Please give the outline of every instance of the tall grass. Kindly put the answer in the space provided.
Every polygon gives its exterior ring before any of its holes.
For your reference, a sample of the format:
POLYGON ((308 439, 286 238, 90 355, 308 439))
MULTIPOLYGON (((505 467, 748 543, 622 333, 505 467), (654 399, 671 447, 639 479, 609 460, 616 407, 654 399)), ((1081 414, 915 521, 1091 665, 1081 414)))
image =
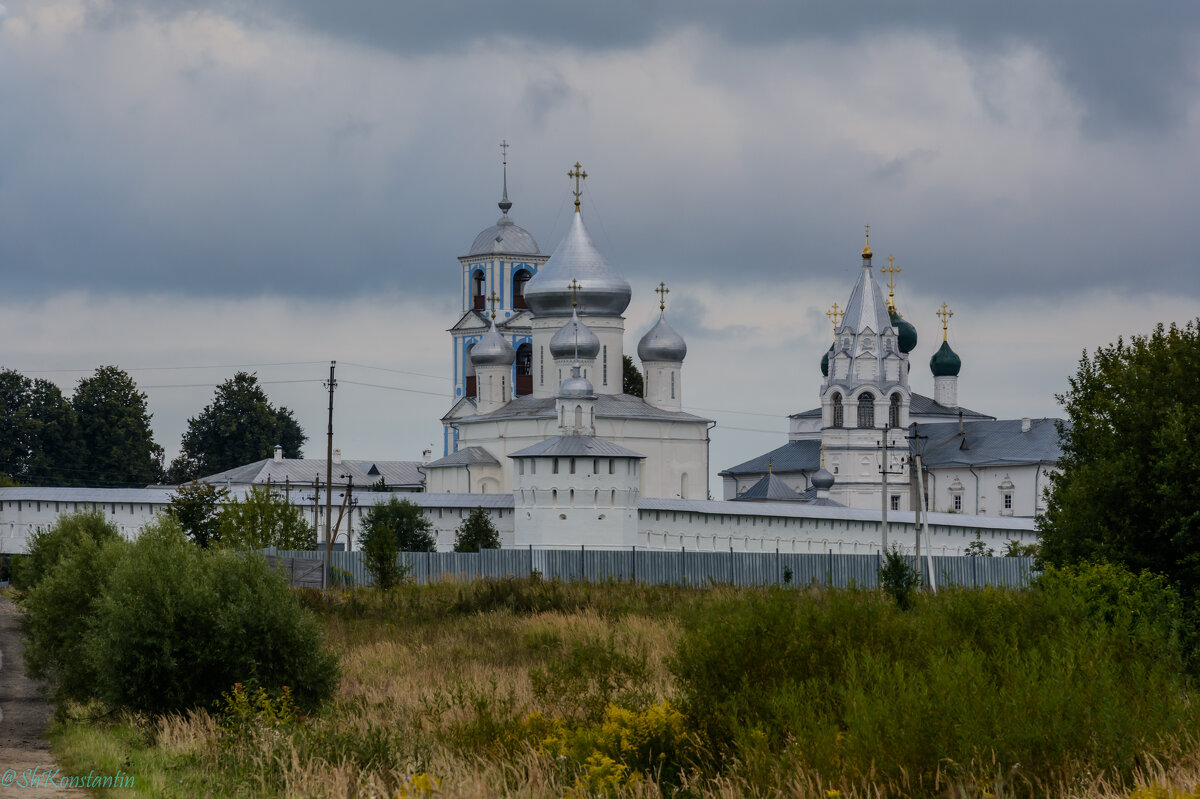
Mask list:
MULTIPOLYGON (((534 579, 310 594, 303 600, 321 613, 329 646, 341 653, 341 687, 321 712, 306 718, 279 696, 235 695, 210 712, 126 721, 120 745, 110 740, 96 751, 134 749, 131 762, 171 775, 145 795, 183 795, 209 775, 222 793, 250 795, 501 797, 849 797, 1035 795, 1161 799, 1186 795, 1200 783, 1200 748, 1192 689, 1179 665, 1177 631, 1163 624, 1158 588, 1135 581, 1107 594, 1067 580, 1032 591, 960 591, 920 597, 904 612, 882 594, 862 591, 715 589, 563 584, 534 579)), ((87 749, 77 735, 72 750, 87 749)))

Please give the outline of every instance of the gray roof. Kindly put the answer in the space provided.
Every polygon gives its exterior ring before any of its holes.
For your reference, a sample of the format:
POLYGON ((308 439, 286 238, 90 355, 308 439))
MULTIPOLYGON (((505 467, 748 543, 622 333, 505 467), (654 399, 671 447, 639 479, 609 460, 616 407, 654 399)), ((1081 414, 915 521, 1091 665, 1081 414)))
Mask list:
POLYGON ((880 285, 874 279, 874 271, 868 259, 864 260, 859 276, 849 298, 840 324, 835 334, 839 336, 847 332, 855 336, 869 327, 877 336, 891 329, 891 323, 880 285))
POLYGON ((744 492, 736 497, 734 501, 773 501, 796 502, 802 501, 802 497, 779 477, 772 473, 768 473, 744 492))
MULTIPOLYGON (((641 398, 623 394, 598 394, 595 407, 597 418, 650 419, 668 421, 712 421, 689 413, 664 410, 651 405, 641 398)), ((526 418, 557 418, 556 401, 554 397, 537 398, 532 395, 523 395, 513 399, 502 407, 490 413, 456 419, 456 424, 467 424, 477 421, 487 421, 526 418)))
POLYGON ((28 501, 43 502, 84 503, 109 504, 113 503, 132 504, 167 504, 175 491, 175 487, 163 487, 154 486, 145 488, 117 488, 35 487, 8 487, 0 488, 0 502, 28 501))
POLYGON ((478 446, 470 446, 432 462, 425 467, 426 469, 435 468, 482 465, 487 466, 500 466, 499 461, 485 448, 478 446))
POLYGON ((509 458, 544 456, 618 457, 637 458, 646 458, 642 454, 629 450, 614 443, 594 436, 571 436, 567 435, 548 439, 509 455, 509 458))
POLYGON ((583 223, 582 214, 577 212, 573 216, 570 229, 547 262, 527 284, 525 290, 526 301, 536 317, 569 316, 574 308, 575 295, 571 288, 573 281, 578 281, 578 305, 584 315, 618 316, 626 310, 631 298, 631 286, 607 262, 594 245, 583 223))
MULTIPOLYGON (((995 417, 965 408, 952 408, 938 404, 932 398, 913 392, 911 396, 909 416, 942 416, 956 419, 960 410, 962 411, 964 418, 987 419, 994 419, 995 417)), ((797 419, 802 418, 820 418, 823 410, 820 407, 790 415, 789 418, 797 419)))
POLYGON ((468 256, 491 254, 535 255, 541 254, 537 243, 529 232, 517 225, 505 214, 492 226, 484 230, 475 238, 468 256))
MULTIPOLYGON (((270 458, 259 461, 199 479, 217 485, 224 484, 239 485, 275 483, 311 484, 318 478, 324 483, 327 471, 326 459, 283 459, 277 462, 270 458)), ((345 484, 348 480, 341 475, 351 475, 356 486, 365 487, 378 482, 382 477, 388 486, 420 489, 425 478, 421 471, 422 463, 415 461, 391 461, 343 460, 332 464, 333 484, 345 484)))
MULTIPOLYGON (((716 515, 735 515, 764 517, 833 519, 879 523, 880 509, 857 509, 814 502, 754 502, 744 503, 731 500, 700 500, 641 497, 638 502, 639 511, 643 513, 656 511, 716 515)), ((929 512, 928 517, 929 524, 961 528, 972 533, 980 524, 980 516, 961 514, 929 512)), ((988 516, 987 523, 988 528, 1027 531, 1035 530, 1035 519, 1028 517, 1004 517, 988 516)), ((889 511, 889 520, 895 524, 914 524, 914 511, 889 511)), ((426 497, 431 495, 419 494, 414 496, 426 497)))
POLYGON ((958 423, 919 424, 918 433, 929 437, 923 445, 923 462, 928 467, 965 466, 996 466, 1040 463, 1055 464, 1061 455, 1055 418, 1031 419, 1029 432, 1021 432, 1022 420, 992 420, 964 421, 962 435, 958 431, 958 423))
POLYGON ((761 474, 770 471, 788 473, 814 471, 820 467, 820 448, 822 443, 818 440, 793 440, 774 450, 720 472, 719 475, 761 474))

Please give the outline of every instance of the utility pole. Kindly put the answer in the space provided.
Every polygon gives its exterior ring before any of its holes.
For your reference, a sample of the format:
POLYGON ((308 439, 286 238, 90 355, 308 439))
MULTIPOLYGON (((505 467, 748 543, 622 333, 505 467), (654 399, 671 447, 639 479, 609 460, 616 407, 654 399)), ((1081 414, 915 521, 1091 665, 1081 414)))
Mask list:
POLYGON ((911 493, 915 493, 914 514, 915 552, 919 577, 921 572, 920 566, 921 552, 922 518, 926 521, 926 545, 930 550, 929 571, 931 583, 933 579, 931 555, 931 543, 928 539, 921 455, 921 442, 927 440, 928 436, 919 435, 917 431, 917 423, 910 423, 909 434, 905 437, 910 443, 910 483, 911 493))
POLYGON ((888 548, 888 511, 890 502, 888 476, 890 474, 902 474, 902 471, 890 471, 888 457, 889 448, 888 433, 891 427, 885 426, 883 432, 882 440, 880 444, 882 448, 882 461, 880 467, 882 482, 882 513, 881 518, 883 551, 886 555, 888 548))
POLYGON ((334 376, 335 372, 336 361, 331 360, 329 380, 326 384, 329 395, 327 441, 326 509, 325 522, 325 541, 326 545, 325 562, 326 575, 330 574, 332 558, 331 519, 332 497, 332 467, 333 445, 333 412, 334 392, 337 384, 334 376))

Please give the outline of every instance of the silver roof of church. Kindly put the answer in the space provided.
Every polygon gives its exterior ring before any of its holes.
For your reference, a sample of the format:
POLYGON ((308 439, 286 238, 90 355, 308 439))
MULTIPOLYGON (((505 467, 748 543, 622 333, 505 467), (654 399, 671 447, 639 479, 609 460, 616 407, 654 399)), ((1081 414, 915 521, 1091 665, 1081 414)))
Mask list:
POLYGON ((683 362, 687 352, 687 346, 684 338, 665 321, 665 312, 660 312, 660 316, 657 322, 640 340, 637 347, 637 352, 640 360, 655 362, 683 362))
MULTIPOLYGON (((622 394, 600 394, 596 396, 596 418, 607 418, 654 419, 664 421, 713 421, 689 413, 664 410, 651 405, 641 398, 622 394)), ((500 408, 490 413, 453 418, 455 424, 465 424, 506 419, 535 418, 556 418, 556 397, 536 397, 532 395, 522 395, 516 397, 500 408)), ((451 418, 448 414, 443 420, 451 418)), ((473 401, 467 397, 466 402, 473 401)))
POLYGON ((595 246, 583 223, 582 214, 575 212, 569 231, 546 263, 526 285, 524 298, 535 316, 569 316, 574 309, 571 285, 574 280, 579 283, 578 298, 579 307, 584 315, 619 316, 627 308, 631 298, 631 286, 608 263, 595 246))
POLYGON ((548 439, 509 455, 510 458, 542 456, 618 457, 636 458, 641 459, 647 457, 611 442, 594 436, 576 436, 566 435, 548 439))
POLYGON ((550 342, 550 351, 553 358, 560 359, 577 357, 581 359, 588 360, 595 358, 600 353, 601 345, 600 340, 588 326, 580 321, 573 309, 572 317, 560 330, 555 333, 550 342))
POLYGON ((515 351, 511 344, 498 331, 493 319, 487 333, 475 344, 470 353, 471 363, 475 366, 508 366, 514 363, 515 357, 515 351))
POLYGON ((475 239, 469 252, 469 256, 492 254, 539 255, 540 250, 536 241, 528 231, 517 225, 505 214, 492 226, 479 233, 475 239))

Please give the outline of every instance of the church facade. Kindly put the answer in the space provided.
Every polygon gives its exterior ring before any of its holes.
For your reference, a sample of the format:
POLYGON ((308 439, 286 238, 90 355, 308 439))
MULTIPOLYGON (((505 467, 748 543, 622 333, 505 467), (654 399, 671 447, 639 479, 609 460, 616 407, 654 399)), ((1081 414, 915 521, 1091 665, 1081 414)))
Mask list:
POLYGON ((917 343, 917 329, 898 312, 894 301, 896 270, 892 261, 880 271, 889 276, 887 300, 875 276, 868 234, 859 272, 843 312, 835 303, 828 315, 833 323, 833 342, 821 359, 820 407, 791 415, 787 444, 720 472, 727 501, 754 496, 754 487, 770 475, 797 496, 791 499, 775 488, 777 501, 803 501, 815 495, 814 477, 826 466, 836 481, 829 491, 832 500, 851 508, 880 508, 886 503, 889 511, 915 511, 921 503, 911 469, 919 453, 926 507, 935 512, 1032 517, 1043 511, 1047 475, 1060 456, 1055 419, 1003 420, 959 406, 957 384, 962 361, 948 343, 948 322, 953 313, 944 303, 938 314, 943 326, 943 341, 929 362, 934 389, 932 398, 915 393, 910 386, 910 355, 917 343))
MULTIPOLYGON (((631 286, 595 247, 583 218, 581 182, 587 175, 575 164, 575 211, 566 235, 548 258, 540 253, 532 236, 509 220, 506 190, 500 223, 477 236, 470 255, 462 257, 464 314, 452 329, 455 384, 452 408, 444 415, 444 457, 425 466, 429 493, 509 493, 532 490, 523 454, 565 434, 603 442, 596 451, 625 455, 590 455, 576 443, 551 449, 537 481, 552 506, 565 510, 586 508, 611 520, 632 487, 640 497, 691 499, 708 498, 709 434, 713 421, 682 411, 684 340, 667 322, 662 289, 658 320, 636 348, 645 375, 644 398, 624 393, 624 315, 631 298, 631 286), (493 244, 508 251, 492 253, 494 269, 480 269, 480 252, 493 244), (569 385, 588 387, 586 394, 569 394, 569 385), (636 485, 627 486, 623 478, 636 472, 636 485), (487 313, 476 307, 481 297, 488 303, 487 313), (532 276, 512 284, 524 272, 532 276)), ((541 459, 527 463, 532 471, 541 459)))

